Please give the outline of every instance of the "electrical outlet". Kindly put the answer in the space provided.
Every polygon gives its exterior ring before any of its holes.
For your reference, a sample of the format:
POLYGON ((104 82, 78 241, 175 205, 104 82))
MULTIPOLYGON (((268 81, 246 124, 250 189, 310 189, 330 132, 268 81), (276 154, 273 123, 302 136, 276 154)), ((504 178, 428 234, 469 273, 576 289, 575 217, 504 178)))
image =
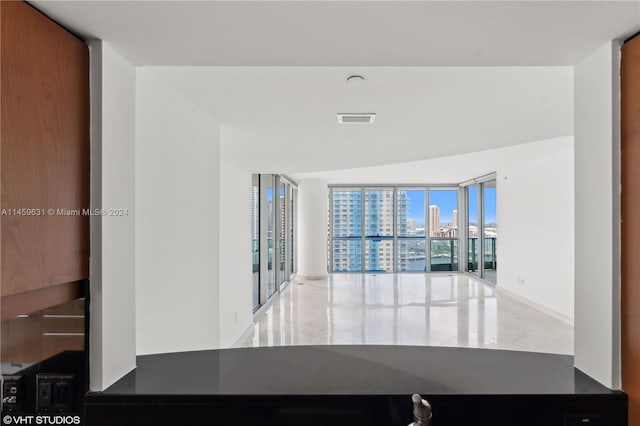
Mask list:
POLYGON ((67 374, 55 374, 47 373, 36 375, 36 401, 37 411, 41 413, 52 412, 72 412, 74 407, 74 376, 67 374))
POLYGON ((8 375, 6 376, 2 376, 2 410, 9 412, 18 412, 22 411, 24 398, 24 377, 20 375, 8 375))
POLYGON ((37 394, 36 399, 37 401, 38 411, 43 412, 51 411, 51 403, 52 383, 44 381, 38 381, 37 388, 37 394))

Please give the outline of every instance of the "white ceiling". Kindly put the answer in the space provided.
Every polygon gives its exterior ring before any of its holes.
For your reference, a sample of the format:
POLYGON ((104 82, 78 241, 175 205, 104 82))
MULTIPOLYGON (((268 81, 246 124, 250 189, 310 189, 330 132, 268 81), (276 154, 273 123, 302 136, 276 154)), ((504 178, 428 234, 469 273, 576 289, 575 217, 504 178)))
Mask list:
POLYGON ((332 184, 457 184, 501 170, 507 165, 511 167, 520 162, 529 161, 537 157, 545 155, 554 155, 558 152, 573 149, 573 137, 561 137, 547 140, 495 149, 458 155, 425 160, 379 166, 305 173, 294 173, 289 176, 295 180, 312 179, 322 179, 332 184))
POLYGON ((615 38, 627 36, 640 29, 640 1, 634 1, 392 1, 50 1, 31 1, 35 6, 83 36, 102 39, 136 65, 233 65, 342 66, 347 65, 370 66, 562 65, 572 65, 602 43, 615 38))
POLYGON ((573 134, 573 67, 254 67, 153 67, 152 71, 222 123, 222 153, 238 165, 256 172, 296 173, 387 164, 447 156, 536 141, 573 134), (337 123, 337 112, 376 112, 378 117, 373 125, 342 125, 337 123), (364 74, 366 81, 358 86, 346 85, 346 77, 352 73, 364 74))

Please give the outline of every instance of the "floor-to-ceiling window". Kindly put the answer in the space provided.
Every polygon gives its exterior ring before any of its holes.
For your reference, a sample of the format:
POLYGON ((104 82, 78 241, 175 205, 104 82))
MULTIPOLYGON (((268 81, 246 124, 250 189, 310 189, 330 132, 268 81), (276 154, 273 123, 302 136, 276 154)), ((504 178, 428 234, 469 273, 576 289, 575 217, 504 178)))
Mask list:
POLYGON ((252 286, 253 302, 253 309, 256 310, 260 305, 260 179, 259 175, 255 174, 252 177, 252 191, 251 195, 252 203, 252 277, 253 281, 252 286))
POLYGON ((458 189, 442 189, 429 189, 429 234, 430 240, 429 253, 430 271, 458 271, 458 189))
POLYGON ((466 270, 479 276, 479 269, 480 247, 479 241, 480 227, 480 205, 479 200, 480 192, 478 183, 466 187, 467 221, 467 248, 468 253, 467 266, 466 270))
POLYGON ((286 188, 285 183, 282 179, 278 178, 278 215, 277 219, 278 247, 278 284, 281 285, 289 280, 289 275, 286 271, 287 246, 289 245, 288 239, 286 237, 287 233, 288 217, 287 218, 286 188))
POLYGON ((289 185, 288 190, 289 198, 288 203, 288 226, 287 230, 288 238, 288 270, 289 280, 295 273, 295 235, 296 209, 295 210, 297 191, 293 185, 289 185))
POLYGON ((330 219, 332 241, 330 245, 331 250, 332 270, 336 272, 361 272, 363 267, 362 254, 362 232, 363 224, 362 207, 363 193, 362 188, 337 188, 331 191, 330 205, 331 221, 330 219))
POLYGON ((496 284, 497 280, 497 258, 496 254, 497 232, 496 207, 496 181, 492 180, 487 182, 483 183, 483 235, 484 239, 483 246, 484 268, 484 278, 492 283, 496 284))
POLYGON ((425 210, 426 204, 425 189, 397 188, 396 193, 396 246, 397 262, 396 264, 398 272, 424 272, 427 270, 426 251, 426 217, 425 210))
POLYGON ((496 186, 495 175, 490 175, 475 179, 471 182, 462 185, 465 194, 466 210, 465 221, 467 232, 467 252, 468 258, 465 270, 492 283, 497 283, 497 260, 496 249, 497 245, 496 186))
POLYGON ((353 187, 331 186, 330 191, 330 244, 330 270, 334 272, 402 272, 457 271, 459 254, 457 209, 458 199, 458 187, 413 186, 373 186, 353 187))
POLYGON ((364 194, 364 217, 365 237, 364 260, 364 268, 365 272, 392 272, 394 269, 393 243, 394 233, 394 193, 393 189, 365 189, 364 194))
POLYGON ((276 292, 275 279, 274 250, 274 233, 275 227, 274 204, 274 183, 275 177, 272 175, 261 175, 261 213, 264 212, 261 216, 261 251, 263 254, 262 262, 265 266, 266 270, 261 271, 261 286, 265 291, 266 298, 260 302, 263 303, 276 292))
POLYGON ((295 183, 283 176, 266 174, 252 176, 252 209, 253 303, 254 311, 258 310, 264 304, 292 279, 297 269, 295 262, 296 246, 295 241, 296 231, 297 189, 295 183))

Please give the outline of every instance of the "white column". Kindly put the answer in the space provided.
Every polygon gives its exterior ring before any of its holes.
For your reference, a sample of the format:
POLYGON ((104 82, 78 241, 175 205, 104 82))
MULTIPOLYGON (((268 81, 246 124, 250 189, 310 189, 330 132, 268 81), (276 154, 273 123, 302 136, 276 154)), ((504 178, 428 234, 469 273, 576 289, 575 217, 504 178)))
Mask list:
POLYGON ((607 386, 616 389, 620 389, 620 323, 619 228, 620 224, 619 209, 620 180, 619 169, 619 83, 618 42, 609 42, 585 58, 574 67, 575 139, 575 290, 574 366, 607 386))
POLYGON ((90 43, 91 81, 91 209, 128 209, 125 216, 91 216, 90 221, 91 255, 90 264, 91 308, 90 329, 90 390, 102 391, 136 367, 135 246, 135 98, 135 67, 107 45, 98 40, 90 43))
POLYGON ((324 279, 327 275, 327 225, 328 189, 326 181, 317 179, 307 179, 299 182, 298 191, 298 276, 303 279, 324 279))

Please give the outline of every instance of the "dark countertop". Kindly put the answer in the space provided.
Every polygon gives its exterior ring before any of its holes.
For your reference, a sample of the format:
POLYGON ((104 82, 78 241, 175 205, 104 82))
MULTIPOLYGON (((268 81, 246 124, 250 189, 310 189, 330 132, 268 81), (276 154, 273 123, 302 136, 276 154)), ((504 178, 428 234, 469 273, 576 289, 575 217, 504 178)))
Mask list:
POLYGON ((304 346, 244 348, 187 352, 139 356, 136 369, 104 391, 103 395, 358 395, 409 395, 416 392, 426 395, 599 395, 615 393, 573 367, 573 356, 484 349, 402 346, 346 345, 342 346, 304 346))

